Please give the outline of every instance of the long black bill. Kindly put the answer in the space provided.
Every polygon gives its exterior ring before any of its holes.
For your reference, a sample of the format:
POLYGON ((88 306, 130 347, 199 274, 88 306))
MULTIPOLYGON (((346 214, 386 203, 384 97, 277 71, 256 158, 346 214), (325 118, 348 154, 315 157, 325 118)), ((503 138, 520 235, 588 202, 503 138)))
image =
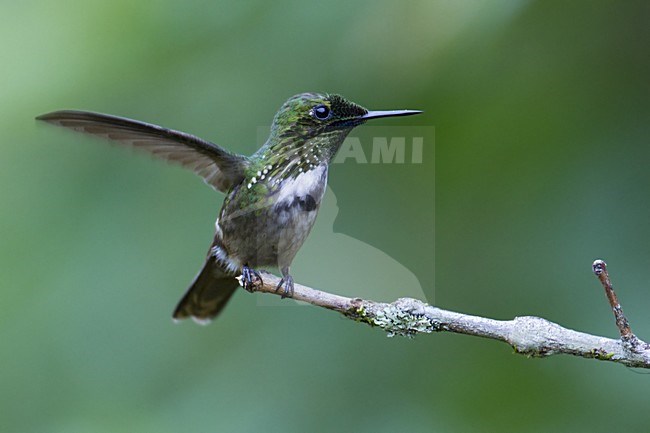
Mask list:
POLYGON ((386 117, 406 116, 419 114, 423 112, 419 110, 388 110, 386 111, 370 111, 364 115, 359 118, 361 120, 365 120, 386 117))

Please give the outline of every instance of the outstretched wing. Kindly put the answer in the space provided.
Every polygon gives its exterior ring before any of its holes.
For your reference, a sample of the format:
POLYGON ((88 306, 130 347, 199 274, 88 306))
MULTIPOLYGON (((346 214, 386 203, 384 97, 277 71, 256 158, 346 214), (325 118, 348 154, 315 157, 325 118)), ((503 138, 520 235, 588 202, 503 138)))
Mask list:
POLYGON ((82 132, 106 138, 131 147, 145 150, 157 157, 175 163, 192 170, 218 191, 226 192, 244 178, 244 171, 248 164, 248 160, 245 156, 233 154, 214 144, 192 135, 151 124, 120 117, 98 113, 82 111, 63 110, 49 113, 36 117, 36 119, 82 132))

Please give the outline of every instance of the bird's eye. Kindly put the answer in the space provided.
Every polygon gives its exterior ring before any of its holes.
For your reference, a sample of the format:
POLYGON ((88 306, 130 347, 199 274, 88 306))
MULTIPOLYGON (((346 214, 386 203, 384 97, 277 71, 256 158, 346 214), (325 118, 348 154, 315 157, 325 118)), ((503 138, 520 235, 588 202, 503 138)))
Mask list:
POLYGON ((311 111, 311 114, 315 117, 320 120, 325 120, 329 118, 331 113, 330 109, 325 105, 316 105, 311 111))

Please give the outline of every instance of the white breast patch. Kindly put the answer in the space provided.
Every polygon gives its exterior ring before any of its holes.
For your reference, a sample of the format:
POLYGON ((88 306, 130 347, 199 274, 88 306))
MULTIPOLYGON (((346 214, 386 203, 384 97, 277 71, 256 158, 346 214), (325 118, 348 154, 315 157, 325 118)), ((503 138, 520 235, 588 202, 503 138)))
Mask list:
POLYGON ((312 195, 319 202, 325 188, 326 179, 323 183, 323 176, 326 169, 326 165, 320 165, 317 168, 301 173, 293 179, 289 179, 285 180, 278 194, 276 205, 291 204, 295 197, 303 197, 307 195, 312 195))

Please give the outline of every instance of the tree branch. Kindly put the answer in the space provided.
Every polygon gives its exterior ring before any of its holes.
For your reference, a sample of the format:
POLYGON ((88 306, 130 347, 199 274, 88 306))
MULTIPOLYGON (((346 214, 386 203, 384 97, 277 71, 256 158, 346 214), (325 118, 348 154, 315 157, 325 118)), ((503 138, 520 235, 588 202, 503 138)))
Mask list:
POLYGON ((619 331, 623 344, 633 351, 640 345, 640 341, 632 332, 628 321, 623 312, 622 308, 614 291, 609 276, 606 263, 601 260, 597 260, 593 263, 592 268, 594 273, 599 279, 605 290, 608 301, 609 302, 615 317, 615 321, 619 331))
MULTIPOLYGON (((391 337, 396 335, 412 337, 419 333, 448 332, 477 336, 506 342, 513 347, 516 353, 534 357, 544 357, 557 354, 565 354, 619 363, 631 367, 650 368, 650 345, 634 336, 615 296, 609 296, 613 293, 604 261, 595 261, 593 267, 594 272, 603 283, 620 327, 622 339, 617 340, 571 330, 542 318, 531 316, 516 317, 512 320, 497 320, 440 309, 415 299, 401 298, 392 303, 384 303, 336 295, 296 284, 292 299, 336 311, 353 320, 382 328, 391 337)), ((267 272, 261 272, 262 283, 257 282, 251 291, 280 295, 275 290, 281 279, 267 272)))

